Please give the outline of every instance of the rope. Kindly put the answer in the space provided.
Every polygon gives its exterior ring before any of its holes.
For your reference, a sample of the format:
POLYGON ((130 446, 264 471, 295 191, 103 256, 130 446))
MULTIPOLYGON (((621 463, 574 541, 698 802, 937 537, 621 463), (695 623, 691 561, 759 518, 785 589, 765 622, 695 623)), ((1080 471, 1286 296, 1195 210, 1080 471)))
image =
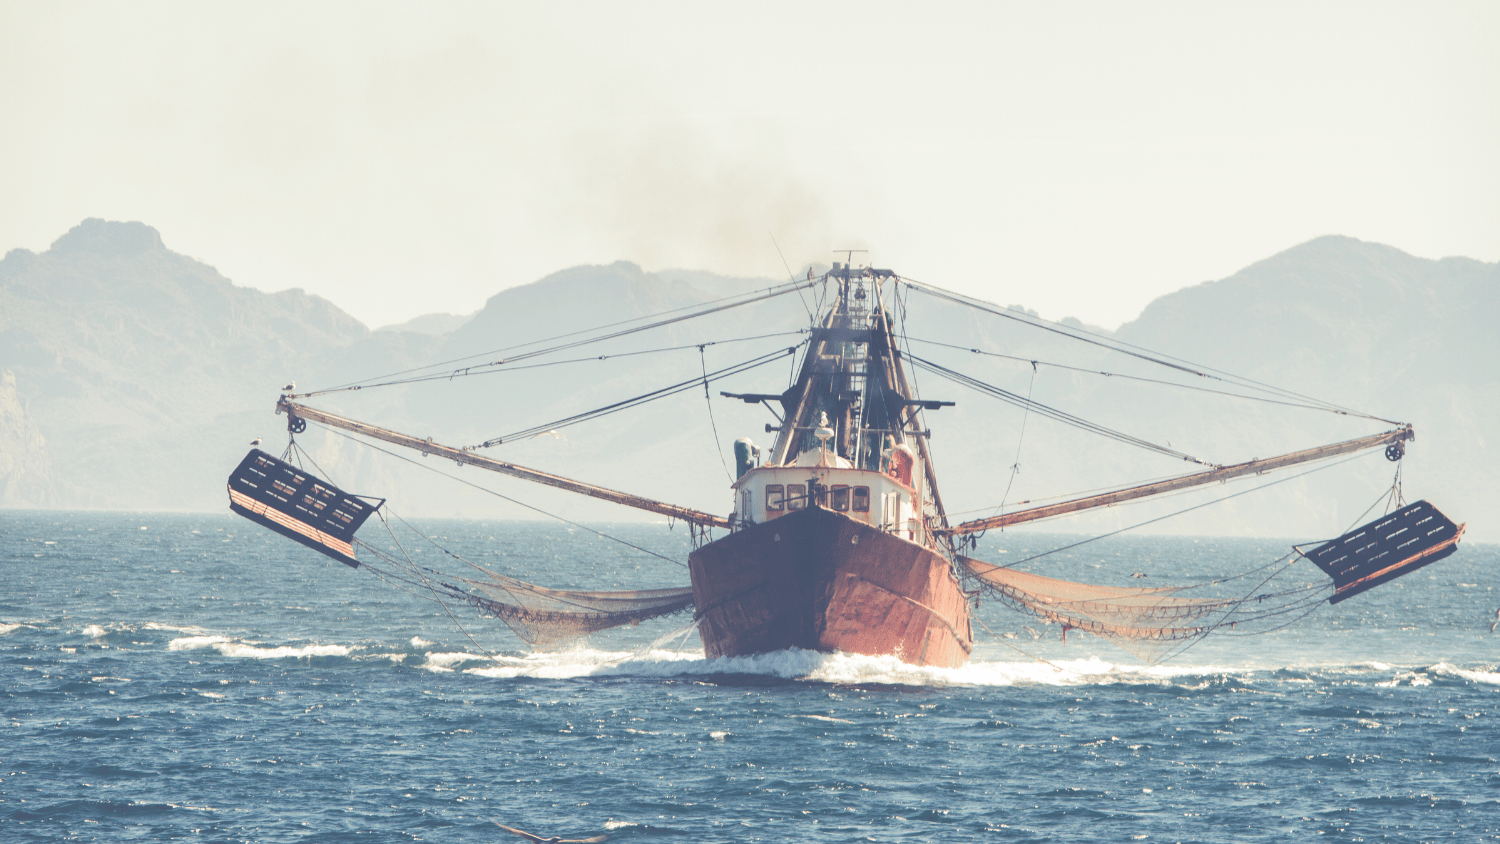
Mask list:
MULTIPOLYGON (((911 338, 915 342, 969 352, 978 355, 1028 363, 1035 367, 1039 364, 1080 373, 1170 387, 1288 407, 1323 411, 1340 415, 1351 415, 1374 419, 1378 417, 1355 414, 1332 407, 1323 402, 1308 403, 1255 396, 1224 390, 1217 390, 1195 385, 1074 366, 1053 362, 1044 361, 919 338, 911 338)), ((1252 384, 1243 385, 1262 392, 1278 394, 1274 388, 1262 388, 1252 384)), ((1213 378, 1228 383, 1235 383, 1221 378, 1213 378)))
POLYGON ((1038 317, 1023 318, 1014 311, 993 304, 908 278, 902 276, 901 280, 911 287, 932 296, 1075 340, 1199 377, 1239 384, 1312 403, 1337 414, 1356 416, 1395 425, 1403 424, 1292 391, 1162 354, 1123 341, 1102 337, 1086 330, 1069 327, 1038 317))
MULTIPOLYGON (((773 233, 767 233, 771 238, 781 260, 788 273, 790 282, 794 284, 798 281, 793 273, 790 269, 789 265, 776 240, 773 233)), ((810 324, 814 323, 816 318, 813 311, 802 294, 800 286, 798 289, 798 296, 807 312, 810 324)))
MULTIPOLYGON (((1277 479, 1256 487, 1234 493, 1100 535, 1091 537, 1019 560, 1006 568, 1012 568, 1060 552, 1070 550, 1095 541, 1113 536, 1245 495, 1341 465, 1348 462, 1370 456, 1369 453, 1348 456, 1341 460, 1277 479)), ((1264 569, 1264 567, 1247 572, 1195 585, 1211 585, 1237 579, 1264 569)))
POLYGON ((682 392, 695 386, 702 382, 706 386, 708 382, 735 375, 754 369, 784 355, 789 356, 794 355, 797 348, 809 341, 804 341, 795 346, 774 352, 698 377, 575 415, 487 440, 475 447, 487 448, 591 420, 682 392))
POLYGON ((1026 426, 1029 416, 1031 400, 1037 373, 1037 361, 1032 361, 1032 372, 1026 399, 1026 405, 1023 411, 1023 417, 1019 433, 1015 456, 1007 486, 1003 494, 1001 504, 995 509, 995 515, 999 514, 1004 507, 1016 476, 1019 472, 1019 459, 1021 454, 1026 426))
POLYGON ((510 497, 462 478, 444 472, 429 464, 417 461, 406 456, 377 446, 365 440, 357 438, 347 432, 326 426, 318 426, 358 444, 427 470, 552 519, 571 525, 599 536, 685 568, 687 564, 634 544, 622 539, 510 497))
POLYGON ((1212 464, 1167 446, 1163 446, 1098 424, 1029 399, 914 355, 908 354, 908 358, 918 367, 925 369, 959 384, 1022 408, 1031 408, 1046 417, 1119 442, 1193 463, 1208 466, 1212 464))
MULTIPOLYGON (((748 294, 740 294, 711 301, 707 304, 716 306, 694 312, 607 334, 522 353, 509 359, 498 360, 465 368, 493 367, 633 334, 762 301, 796 290, 807 283, 794 282, 769 288, 763 293, 738 301, 728 301, 748 294)), ((549 339, 529 342, 378 376, 325 389, 296 394, 304 398, 342 391, 371 388, 442 376, 424 376, 420 379, 396 380, 372 384, 366 383, 381 378, 389 378, 503 353, 508 351, 615 327, 700 306, 692 305, 665 311, 646 317, 640 317, 558 335, 549 339)))
POLYGON ((706 369, 706 360, 705 345, 698 346, 700 353, 700 363, 702 371, 702 381, 704 389, 704 396, 707 407, 713 438, 714 449, 721 462, 727 478, 732 486, 735 479, 728 468, 724 457, 720 439, 717 430, 709 387, 709 378, 706 369))

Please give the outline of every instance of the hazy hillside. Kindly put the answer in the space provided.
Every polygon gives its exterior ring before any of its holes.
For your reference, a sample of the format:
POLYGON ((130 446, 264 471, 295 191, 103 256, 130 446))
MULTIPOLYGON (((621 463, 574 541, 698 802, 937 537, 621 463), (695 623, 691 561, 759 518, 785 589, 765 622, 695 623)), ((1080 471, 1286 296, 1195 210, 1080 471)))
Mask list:
MULTIPOLYGON (((1157 299, 1112 339, 1191 362, 1195 371, 1210 367, 1380 417, 1374 420, 1291 407, 1302 399, 1264 394, 1272 403, 1228 398, 1211 391, 1251 392, 1216 378, 1212 370, 1199 377, 989 317, 926 313, 911 319, 913 336, 940 337, 955 345, 1039 360, 1039 365, 946 351, 943 362, 995 384, 1123 432, 1184 451, 1211 463, 1230 464, 1414 424, 1418 435, 1401 467, 1407 498, 1430 498, 1458 520, 1471 520, 1474 537, 1500 536, 1485 518, 1500 502, 1489 480, 1500 467, 1491 422, 1500 411, 1500 332, 1500 266, 1459 258, 1434 261, 1345 237, 1324 237, 1285 251, 1221 281, 1206 283, 1157 299), (1178 386, 1125 380, 1123 375, 1172 382, 1178 386)), ((996 500, 1010 483, 1010 503, 1080 493, 1112 483, 1174 474, 1188 468, 1180 462, 1097 438, 1011 408, 955 385, 929 379, 922 384, 930 397, 960 398, 959 406, 928 417, 943 436, 933 436, 951 511, 996 500)), ((1396 466, 1374 453, 1344 468, 1283 481, 1268 494, 1236 498, 1151 529, 1317 536, 1351 526, 1393 481, 1396 466)), ((1122 527, 1238 490, 1231 486, 1153 505, 1134 505, 1095 514, 1086 522, 1091 529, 1122 527)))
MULTIPOLYGON (((646 272, 629 263, 574 268, 496 294, 473 316, 427 315, 373 333, 329 302, 294 290, 271 295, 234 285, 210 267, 169 251, 148 225, 88 220, 40 254, 14 249, 0 263, 0 506, 221 509, 224 478, 255 435, 273 452, 285 446, 284 419, 271 413, 279 386, 295 378, 301 392, 445 361, 434 382, 320 395, 312 404, 448 444, 470 445, 637 395, 766 353, 767 364, 712 386, 708 401, 701 385, 638 409, 490 449, 495 457, 716 512, 729 509, 722 455, 738 435, 768 443, 766 409, 719 397, 719 391, 778 392, 789 384, 793 359, 776 353, 801 342, 813 302, 788 296, 562 354, 553 366, 521 361, 499 374, 461 374, 485 362, 516 359, 547 338, 702 304, 776 283, 684 271, 646 272)), ((1500 536, 1483 522, 1500 498, 1484 481, 1498 469, 1488 422, 1499 409, 1500 266, 1463 259, 1424 260, 1381 245, 1329 236, 1295 247, 1226 278, 1164 296, 1116 333, 1117 339, 1417 426, 1418 438, 1404 467, 1408 496, 1432 498, 1482 538, 1500 536)), ((1217 389, 1221 384, 913 292, 895 304, 906 317, 910 352, 1013 392, 1218 464, 1386 430, 1390 424, 1242 400, 1122 377, 1133 376, 1217 389)), ((1083 434, 919 370, 923 395, 958 402, 926 417, 946 504, 961 519, 1020 503, 1184 470, 1184 464, 1083 434)), ((534 517, 536 512, 438 476, 440 471, 569 518, 634 519, 636 514, 436 461, 394 459, 315 429, 298 438, 324 471, 350 490, 389 497, 402 514, 534 517)), ((1390 482, 1395 467, 1376 455, 1347 472, 1296 479, 1265 495, 1234 499, 1151 530, 1317 535, 1346 527, 1390 482)), ((1099 513, 1078 530, 1130 524, 1196 501, 1099 513)))
POLYGON ((89 219, 65 234, 41 254, 12 249, 0 263, 0 369, 5 380, 1 389, 0 467, 6 467, 5 503, 73 507, 204 509, 214 507, 222 489, 222 468, 252 436, 275 433, 275 420, 267 417, 278 388, 291 378, 343 372, 358 361, 403 362, 426 354, 432 343, 413 343, 414 335, 372 335, 364 326, 327 301, 295 289, 271 295, 234 285, 211 267, 168 250, 150 226, 89 219), (24 471, 11 475, 10 464, 22 464, 24 471))

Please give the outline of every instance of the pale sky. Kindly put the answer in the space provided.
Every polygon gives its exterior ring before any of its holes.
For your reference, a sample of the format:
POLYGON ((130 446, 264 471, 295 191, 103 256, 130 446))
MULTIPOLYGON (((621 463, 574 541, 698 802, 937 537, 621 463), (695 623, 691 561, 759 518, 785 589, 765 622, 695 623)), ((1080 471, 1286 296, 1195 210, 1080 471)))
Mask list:
POLYGON ((1322 234, 1347 234, 1425 257, 1500 258, 1500 3, 788 3, 151 3, 0 3, 0 249, 42 249, 87 216, 152 224, 170 248, 212 264, 236 283, 271 291, 297 286, 325 297, 373 327, 436 311, 471 313, 495 292, 576 264, 632 260, 651 270, 679 267, 785 278, 773 236, 793 268, 833 260, 835 248, 868 248, 870 263, 976 296, 1115 329, 1158 295, 1216 277, 1322 234))

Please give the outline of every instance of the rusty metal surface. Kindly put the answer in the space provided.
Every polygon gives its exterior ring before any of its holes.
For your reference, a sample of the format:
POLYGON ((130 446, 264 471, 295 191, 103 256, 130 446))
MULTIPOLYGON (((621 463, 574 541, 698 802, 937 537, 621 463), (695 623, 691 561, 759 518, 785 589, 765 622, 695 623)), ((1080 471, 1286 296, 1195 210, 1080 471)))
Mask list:
POLYGON ((1280 456, 1220 467, 1171 479, 1045 506, 1025 509, 993 517, 966 522, 951 528, 939 529, 938 533, 961 535, 1092 509, 1291 466, 1303 463, 1397 443, 1415 438, 1412 427, 1407 426, 1384 433, 1304 450, 1280 456))
POLYGON ((936 552, 827 510, 813 508, 789 514, 770 523, 752 526, 694 551, 689 558, 700 630, 708 656, 733 656, 767 652, 791 647, 872 655, 895 655, 912 664, 952 667, 965 663, 973 646, 968 604, 947 560, 936 552))
POLYGON ((452 447, 375 426, 295 403, 283 396, 277 403, 278 412, 359 434, 465 464, 635 508, 664 515, 698 525, 727 528, 730 522, 727 518, 565 478, 525 467, 485 457, 471 451, 452 447))

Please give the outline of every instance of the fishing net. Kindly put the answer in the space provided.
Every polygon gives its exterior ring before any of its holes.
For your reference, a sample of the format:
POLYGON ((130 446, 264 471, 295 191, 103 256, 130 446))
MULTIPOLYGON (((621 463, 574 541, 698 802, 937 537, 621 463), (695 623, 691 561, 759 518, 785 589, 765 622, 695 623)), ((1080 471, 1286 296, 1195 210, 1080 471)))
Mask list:
POLYGON ((1146 662, 1156 662, 1176 645, 1201 637, 1214 628, 1262 617, 1264 613, 1241 613, 1246 599, 1184 598, 1176 594, 1192 587, 1160 587, 1138 588, 1093 585, 1062 580, 998 566, 960 555, 957 560, 982 584, 984 591, 1009 606, 1047 622, 1062 625, 1064 634, 1074 628, 1105 638, 1146 662))
POLYGON ((532 645, 547 644, 626 624, 636 624, 645 620, 682 611, 694 603, 692 587, 626 591, 598 591, 554 590, 485 570, 488 580, 461 578, 462 582, 477 591, 462 590, 460 596, 483 612, 504 621, 517 636, 532 645))

